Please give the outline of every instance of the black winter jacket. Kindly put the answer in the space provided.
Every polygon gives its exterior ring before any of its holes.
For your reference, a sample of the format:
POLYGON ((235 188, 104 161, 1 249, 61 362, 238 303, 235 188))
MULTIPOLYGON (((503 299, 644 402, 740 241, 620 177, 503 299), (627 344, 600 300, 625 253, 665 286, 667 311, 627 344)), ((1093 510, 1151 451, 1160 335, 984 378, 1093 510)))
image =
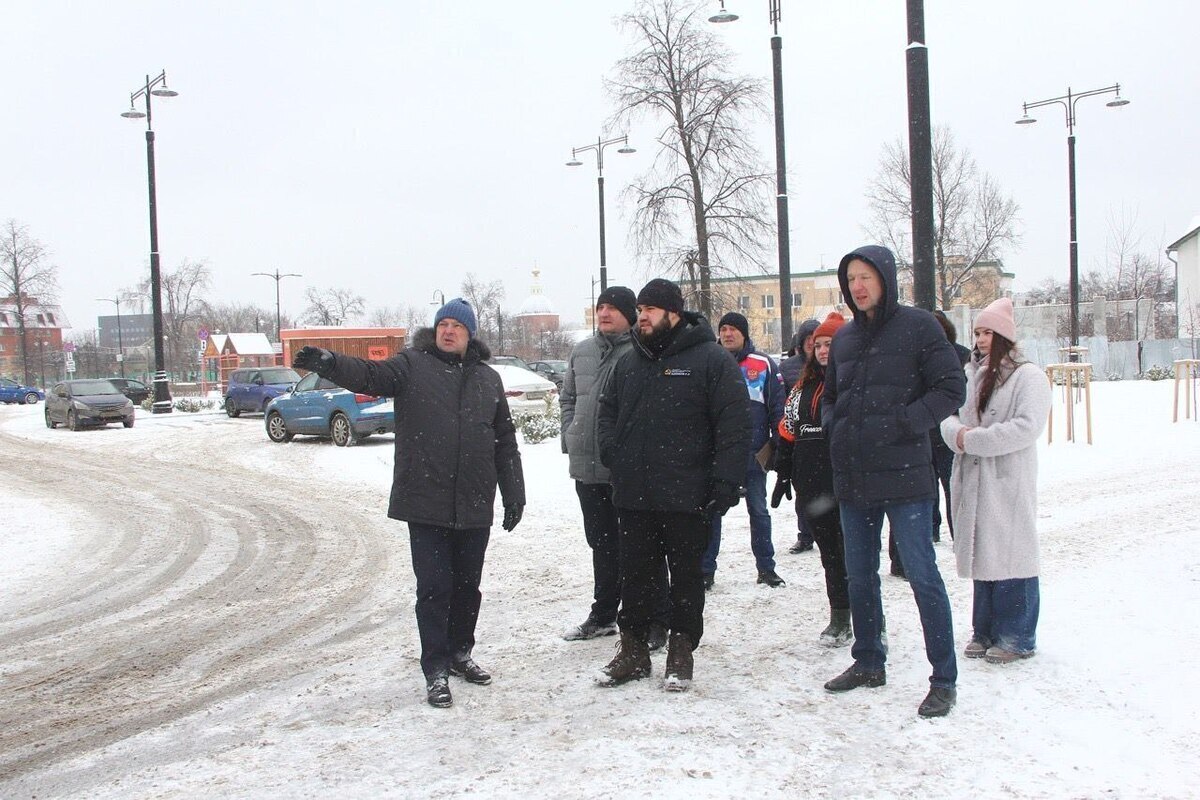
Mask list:
POLYGON ((829 440, 837 498, 842 502, 865 504, 933 498, 936 488, 928 432, 959 408, 965 398, 965 376, 956 353, 937 320, 928 311, 899 305, 895 263, 891 252, 884 247, 865 246, 843 257, 839 267, 839 280, 846 303, 853 311, 853 320, 841 328, 833 338, 822 408, 822 421, 829 440), (858 310, 848 289, 847 266, 855 258, 873 265, 882 278, 884 292, 873 318, 858 310))
POLYGON ((834 493, 833 478, 828 442, 821 421, 821 402, 824 384, 824 370, 817 365, 817 377, 805 383, 794 385, 785 402, 783 418, 780 424, 780 443, 776 455, 775 469, 781 477, 790 478, 797 495, 809 503, 820 500, 833 504, 834 493), (817 406, 814 414, 814 399, 817 406))
POLYGON ((334 353, 334 364, 323 376, 352 391, 395 398, 395 464, 388 516, 395 519, 451 529, 473 529, 491 527, 497 483, 505 505, 525 503, 522 466, 512 419, 499 374, 483 362, 491 355, 485 343, 473 338, 462 360, 448 356, 436 349, 433 328, 422 328, 413 337, 413 346, 384 361, 366 360, 334 353))
POLYGON ((744 483, 750 436, 748 394, 742 372, 724 348, 717 344, 709 323, 697 313, 684 311, 678 332, 665 351, 655 358, 635 336, 633 349, 622 356, 600 398, 599 437, 602 462, 611 470, 614 506, 623 509, 699 513, 710 497, 714 481, 721 480, 738 487, 744 483))

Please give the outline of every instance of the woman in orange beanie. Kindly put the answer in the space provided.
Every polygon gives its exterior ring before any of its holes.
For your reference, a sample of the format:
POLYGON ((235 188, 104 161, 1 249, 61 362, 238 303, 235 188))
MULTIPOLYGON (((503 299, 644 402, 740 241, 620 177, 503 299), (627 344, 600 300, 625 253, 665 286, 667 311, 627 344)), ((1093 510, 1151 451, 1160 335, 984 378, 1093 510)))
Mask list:
POLYGON ((820 635, 820 643, 830 646, 846 645, 852 637, 848 588, 839 508, 834 493, 828 442, 821 424, 821 400, 824 392, 825 368, 828 363, 833 336, 846 321, 841 315, 833 311, 813 332, 813 352, 785 402, 784 414, 778 426, 781 436, 774 466, 777 476, 770 505, 777 508, 784 494, 791 499, 793 486, 798 500, 797 509, 801 510, 817 545, 825 574, 827 595, 831 611, 829 624, 820 635))

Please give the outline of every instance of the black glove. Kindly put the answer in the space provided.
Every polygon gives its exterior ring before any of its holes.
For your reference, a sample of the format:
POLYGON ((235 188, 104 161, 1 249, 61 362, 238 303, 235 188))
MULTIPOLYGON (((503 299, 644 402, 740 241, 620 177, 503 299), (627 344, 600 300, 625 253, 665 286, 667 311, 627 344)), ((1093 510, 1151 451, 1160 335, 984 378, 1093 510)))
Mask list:
POLYGON ((771 497, 771 508, 778 508, 781 501, 785 495, 789 500, 793 499, 791 479, 786 477, 782 473, 778 473, 773 491, 771 497))
POLYGON ((504 506, 504 515, 502 524, 502 528, 506 531, 511 531, 515 528, 522 518, 523 512, 523 504, 508 504, 504 506))
POLYGON ((741 494, 738 486, 723 480, 716 480, 710 493, 709 498, 703 510, 711 516, 722 516, 731 508, 739 502, 741 494))
POLYGON ((293 356, 292 367, 314 372, 324 377, 327 371, 333 367, 334 356, 330 351, 312 346, 304 346, 293 356))

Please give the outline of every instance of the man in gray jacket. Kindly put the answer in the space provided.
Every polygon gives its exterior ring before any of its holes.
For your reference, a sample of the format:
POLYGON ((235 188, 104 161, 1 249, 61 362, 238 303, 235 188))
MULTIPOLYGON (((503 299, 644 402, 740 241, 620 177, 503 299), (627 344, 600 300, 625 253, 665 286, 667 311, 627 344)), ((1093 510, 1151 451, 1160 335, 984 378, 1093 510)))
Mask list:
MULTIPOLYGON (((574 479, 583 517, 584 533, 592 553, 594 588, 592 609, 584 622, 567 630, 563 638, 567 640, 583 640, 617 634, 616 621, 621 591, 617 513, 613 505, 609 470, 600 462, 598 439, 598 406, 600 394, 620 357, 632 347, 630 328, 636 320, 635 296, 631 288, 612 286, 601 292, 595 308, 596 335, 577 344, 570 354, 560 400, 562 448, 569 456, 569 475, 574 479)), ((648 636, 650 650, 661 648, 667 639, 666 626, 660 622, 652 624, 648 636)), ((662 587, 665 596, 666 586, 664 561, 662 587)))

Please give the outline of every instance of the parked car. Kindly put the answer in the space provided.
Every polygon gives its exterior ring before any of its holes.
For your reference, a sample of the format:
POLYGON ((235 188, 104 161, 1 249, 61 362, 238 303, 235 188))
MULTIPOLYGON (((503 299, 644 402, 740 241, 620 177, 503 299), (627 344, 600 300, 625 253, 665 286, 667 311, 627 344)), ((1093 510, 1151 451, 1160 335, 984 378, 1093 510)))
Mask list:
POLYGON ((535 372, 555 384, 561 392, 567 369, 567 362, 564 360, 544 360, 529 363, 529 369, 535 372))
POLYGON ((109 378, 108 380, 136 405, 140 405, 143 401, 152 396, 152 389, 142 382, 137 380, 121 378, 109 378))
POLYGON ((546 412, 548 407, 547 402, 557 397, 557 387, 550 381, 531 371, 519 367, 492 363, 491 366, 500 374, 510 409, 515 415, 546 412))
POLYGON ((75 432, 86 426, 103 426, 113 422, 120 422, 127 428, 133 427, 135 418, 135 405, 109 381, 101 379, 81 379, 66 381, 56 384, 47 396, 44 413, 46 426, 51 429, 62 423, 75 432))
POLYGON ((14 380, 7 378, 0 378, 0 402, 7 404, 21 403, 34 404, 45 399, 45 392, 40 388, 26 386, 14 380))
POLYGON ((527 370, 531 370, 529 364, 519 357, 514 355, 492 355, 489 359, 487 363, 493 366, 499 365, 512 366, 527 370))
POLYGON ((266 413, 267 407, 272 400, 289 391, 300 381, 300 376, 295 370, 285 367, 258 367, 238 369, 230 374, 225 394, 225 409, 228 416, 237 418, 242 412, 258 413, 266 413))
POLYGON ((265 426, 268 437, 276 443, 286 443, 296 435, 310 435, 330 438, 337 447, 352 445, 373 434, 394 432, 394 405, 391 399, 354 393, 340 387, 314 373, 310 373, 300 380, 291 391, 276 398, 269 403, 265 418, 265 426))

